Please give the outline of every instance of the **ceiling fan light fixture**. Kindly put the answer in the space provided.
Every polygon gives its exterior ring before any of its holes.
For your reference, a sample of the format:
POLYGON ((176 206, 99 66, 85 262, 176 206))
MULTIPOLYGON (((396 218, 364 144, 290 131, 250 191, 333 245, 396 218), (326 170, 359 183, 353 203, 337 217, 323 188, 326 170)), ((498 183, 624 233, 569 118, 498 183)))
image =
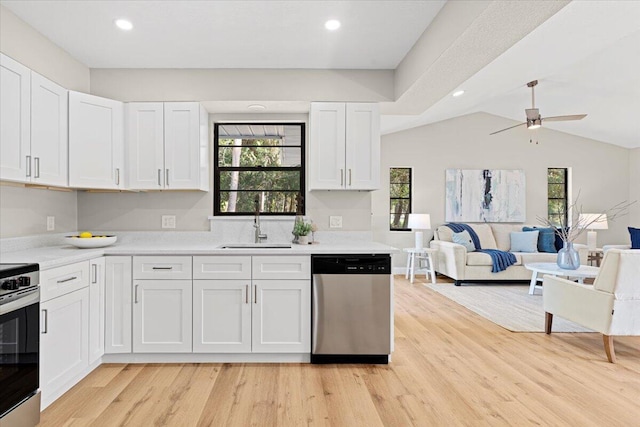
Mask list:
POLYGON ((533 130, 537 129, 541 127, 541 119, 527 119, 527 129, 533 130))

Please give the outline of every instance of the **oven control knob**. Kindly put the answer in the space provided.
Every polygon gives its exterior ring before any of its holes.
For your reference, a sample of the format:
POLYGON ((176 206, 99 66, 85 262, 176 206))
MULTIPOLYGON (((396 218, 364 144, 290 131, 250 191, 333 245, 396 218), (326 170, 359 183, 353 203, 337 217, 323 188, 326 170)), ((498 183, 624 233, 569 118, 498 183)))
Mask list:
POLYGON ((18 283, 16 279, 9 279, 2 284, 2 288, 6 290, 14 290, 18 289, 18 283))
POLYGON ((20 287, 26 287, 30 286, 30 277, 26 276, 23 276, 18 278, 18 283, 20 287))

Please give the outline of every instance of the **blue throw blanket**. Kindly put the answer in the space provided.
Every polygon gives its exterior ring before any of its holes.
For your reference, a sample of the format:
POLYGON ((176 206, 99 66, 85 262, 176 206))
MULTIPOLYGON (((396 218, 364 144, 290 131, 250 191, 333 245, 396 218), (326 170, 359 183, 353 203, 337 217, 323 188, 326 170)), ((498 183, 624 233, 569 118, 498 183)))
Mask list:
POLYGON ((491 257, 493 266, 492 267, 492 273, 495 273, 506 270, 510 266, 517 262, 515 255, 509 252, 502 251, 495 249, 482 249, 477 234, 468 224, 458 223, 447 223, 446 226, 456 233, 464 231, 467 231, 471 237, 477 252, 487 253, 491 257))

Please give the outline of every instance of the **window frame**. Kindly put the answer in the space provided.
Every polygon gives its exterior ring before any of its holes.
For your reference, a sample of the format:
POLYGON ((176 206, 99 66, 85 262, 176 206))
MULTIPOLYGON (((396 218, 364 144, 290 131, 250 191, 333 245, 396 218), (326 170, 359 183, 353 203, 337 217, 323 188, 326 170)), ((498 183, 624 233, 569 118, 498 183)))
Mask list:
POLYGON ((408 211, 405 213, 408 215, 412 213, 413 193, 413 167, 389 167, 389 213, 390 217, 389 226, 389 231, 394 232, 410 232, 413 230, 410 228, 392 228, 391 218, 392 212, 390 212, 391 201, 396 200, 409 200, 408 207, 408 211), (394 169, 405 169, 409 171, 409 179, 408 183, 391 183, 391 171, 394 169), (409 184, 409 197, 404 198, 396 197, 391 196, 391 184, 409 184))
MULTIPOLYGON (((281 122, 235 121, 233 122, 215 122, 213 136, 213 149, 214 153, 213 158, 214 167, 213 174, 213 187, 214 191, 213 200, 213 215, 222 217, 229 216, 253 216, 255 212, 224 212, 220 211, 221 192, 220 189, 220 172, 247 171, 262 171, 266 172, 273 171, 293 171, 298 170, 300 173, 300 191, 288 190, 271 190, 286 193, 299 193, 301 196, 301 207, 295 212, 260 212, 260 216, 293 216, 306 214, 306 183, 305 179, 306 171, 306 158, 305 154, 306 142, 306 122, 281 122), (248 125, 291 126, 299 126, 301 134, 300 148, 301 152, 301 159, 300 166, 296 167, 269 167, 255 166, 245 167, 219 166, 219 151, 220 147, 229 147, 219 145, 219 127, 226 125, 248 125)), ((256 190, 235 190, 238 192, 256 192, 256 190)), ((251 147, 251 145, 245 145, 242 147, 251 147)))
POLYGON ((570 226, 569 221, 569 178, 569 169, 561 167, 548 167, 547 170, 547 218, 548 216, 555 213, 549 211, 550 201, 553 200, 563 200, 565 208, 564 211, 563 225, 558 225, 566 227, 570 226), (549 175, 552 170, 557 171, 562 171, 564 176, 563 185, 564 183, 564 191, 563 198, 554 197, 550 197, 549 190, 549 184, 561 184, 559 183, 553 183, 549 182, 549 175))

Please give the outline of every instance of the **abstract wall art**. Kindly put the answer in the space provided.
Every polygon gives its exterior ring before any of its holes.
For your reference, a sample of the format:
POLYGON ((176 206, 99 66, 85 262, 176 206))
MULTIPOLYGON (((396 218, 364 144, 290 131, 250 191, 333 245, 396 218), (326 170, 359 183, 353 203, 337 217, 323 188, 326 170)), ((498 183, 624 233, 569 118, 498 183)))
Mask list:
POLYGON ((486 169, 480 170, 446 169, 446 197, 445 220, 449 222, 524 222, 526 218, 525 195, 525 175, 523 170, 496 170, 486 169))

